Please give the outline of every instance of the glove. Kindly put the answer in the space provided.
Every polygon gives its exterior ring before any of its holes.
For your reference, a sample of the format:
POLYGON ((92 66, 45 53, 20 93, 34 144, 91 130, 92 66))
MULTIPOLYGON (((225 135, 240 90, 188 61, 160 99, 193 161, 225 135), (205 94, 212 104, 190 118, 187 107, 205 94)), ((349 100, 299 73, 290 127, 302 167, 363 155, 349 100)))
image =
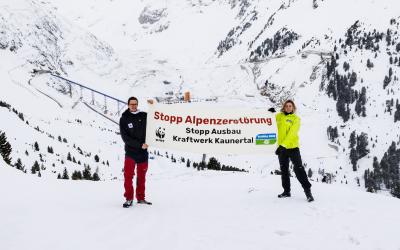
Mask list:
POLYGON ((274 113, 276 112, 275 108, 271 107, 273 108, 269 108, 268 111, 274 113))
POLYGON ((286 148, 280 145, 277 149, 276 148, 275 154, 279 156, 285 154, 286 152, 286 148))

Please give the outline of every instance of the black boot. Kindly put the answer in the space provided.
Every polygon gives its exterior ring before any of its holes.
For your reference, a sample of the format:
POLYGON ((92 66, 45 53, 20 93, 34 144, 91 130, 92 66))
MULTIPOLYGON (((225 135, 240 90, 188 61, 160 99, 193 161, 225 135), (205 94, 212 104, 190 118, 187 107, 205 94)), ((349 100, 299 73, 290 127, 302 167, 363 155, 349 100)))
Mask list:
POLYGON ((126 200, 126 201, 123 205, 124 208, 128 208, 132 206, 133 202, 133 200, 126 200))
POLYGON ((284 192, 278 195, 278 198, 286 198, 291 197, 291 193, 289 192, 284 191, 284 192))
POLYGON ((152 205, 152 202, 151 202, 144 200, 138 200, 137 203, 140 204, 152 205))
POLYGON ((307 196, 307 201, 310 202, 314 201, 314 198, 313 197, 310 189, 306 189, 308 190, 305 190, 306 198, 307 196))

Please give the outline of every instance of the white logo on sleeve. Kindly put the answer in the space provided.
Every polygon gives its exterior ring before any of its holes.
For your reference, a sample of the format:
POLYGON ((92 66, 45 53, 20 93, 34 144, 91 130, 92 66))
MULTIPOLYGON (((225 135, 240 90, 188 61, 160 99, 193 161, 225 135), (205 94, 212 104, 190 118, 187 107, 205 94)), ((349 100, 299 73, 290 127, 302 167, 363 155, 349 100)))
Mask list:
POLYGON ((133 124, 131 123, 129 123, 128 126, 129 128, 133 128, 133 124))

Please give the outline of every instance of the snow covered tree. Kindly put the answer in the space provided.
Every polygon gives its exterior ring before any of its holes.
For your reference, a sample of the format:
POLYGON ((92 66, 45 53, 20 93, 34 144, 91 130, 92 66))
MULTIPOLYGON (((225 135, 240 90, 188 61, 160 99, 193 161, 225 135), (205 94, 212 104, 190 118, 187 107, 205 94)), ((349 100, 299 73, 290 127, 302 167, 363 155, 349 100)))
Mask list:
POLYGON ((346 73, 350 68, 350 64, 348 62, 344 62, 343 64, 343 68, 345 71, 346 73))
POLYGON ((400 121, 400 105, 398 99, 396 101, 396 110, 394 114, 394 122, 400 121))
POLYGON ((68 152, 67 159, 68 161, 72 161, 72 158, 70 152, 68 152))
POLYGON ((366 88, 364 87, 362 87, 360 95, 356 102, 355 108, 356 114, 360 116, 366 117, 366 113, 365 115, 366 110, 365 106, 366 102, 366 88))
POLYGON ((78 145, 77 150, 79 153, 79 154, 83 155, 83 151, 82 150, 78 145))
POLYGON ((336 108, 337 108, 338 115, 342 117, 344 122, 347 122, 349 120, 350 116, 350 111, 349 106, 343 99, 339 98, 336 104, 336 108))
POLYGON ((313 0, 313 8, 316 9, 318 8, 318 4, 317 0, 313 0))
POLYGON ((5 108, 10 109, 11 105, 5 102, 1 101, 0 102, 0 107, 4 107, 5 108))
POLYGON ((364 157, 369 154, 368 143, 368 136, 366 133, 362 133, 358 136, 357 137, 357 142, 356 149, 358 157, 358 159, 360 159, 364 157))
POLYGON ((367 61, 367 68, 370 69, 374 67, 374 65, 370 60, 369 58, 367 61))
POLYGON ((214 170, 221 170, 221 165, 219 161, 214 157, 211 157, 209 160, 208 164, 207 165, 207 169, 214 170))
POLYGON ((356 144, 356 134, 354 130, 350 135, 349 144, 349 148, 354 148, 354 147, 356 144))
POLYGON ((94 156, 94 160, 97 162, 101 161, 100 160, 99 156, 97 154, 94 156))
POLYGON ((23 113, 19 113, 18 116, 22 121, 25 121, 23 113))
POLYGON ((351 148, 350 153, 350 160, 353 167, 353 171, 357 171, 357 164, 358 158, 356 150, 353 148, 351 148))
POLYGON ((93 181, 99 181, 100 179, 100 178, 97 172, 96 171, 93 175, 93 181))
POLYGON ((191 160, 187 159, 186 164, 187 167, 189 168, 191 164, 190 165, 190 161, 191 160))
POLYGON ((198 166, 198 170, 204 170, 206 166, 206 163, 204 162, 200 162, 198 166))
POLYGON ((400 198, 400 182, 396 182, 391 189, 390 192, 394 197, 399 198, 400 198))
POLYGON ((384 81, 383 87, 384 89, 390 84, 391 80, 388 76, 385 76, 384 81))
POLYGON ((308 174, 307 174, 309 178, 311 178, 313 174, 313 170, 312 172, 311 168, 308 169, 308 174))
POLYGON ((36 141, 34 144, 34 150, 36 151, 40 151, 39 145, 36 141))
POLYGON ((31 173, 33 174, 37 174, 35 173, 41 170, 40 169, 39 165, 37 161, 35 161, 31 169, 31 173))
POLYGON ((83 177, 83 179, 88 180, 92 180, 92 178, 91 169, 89 165, 86 165, 82 173, 83 177))
POLYGON ((380 190, 380 187, 382 183, 382 175, 380 163, 378 161, 377 157, 374 157, 373 160, 373 176, 374 187, 376 190, 380 190))
POLYGON ((12 148, 10 144, 7 140, 5 133, 0 131, 0 154, 5 162, 10 165, 11 163, 11 159, 10 155, 12 151, 12 148))
POLYGON ((66 168, 64 168, 63 175, 62 174, 62 179, 69 179, 69 177, 68 172, 66 168))
POLYGON ((82 175, 81 171, 79 171, 75 170, 71 176, 71 179, 74 180, 80 180, 82 179, 82 175))
POLYGON ((25 170, 21 160, 22 159, 18 158, 17 161, 14 166, 16 167, 16 169, 23 171, 25 170))
POLYGON ((327 129, 328 139, 333 142, 335 141, 335 139, 339 137, 338 130, 336 126, 334 127, 329 126, 327 129))
POLYGON ((99 170, 97 167, 96 170, 94 174, 93 175, 92 180, 95 181, 99 181, 100 180, 99 173, 98 175, 99 170))
POLYGON ((350 151, 350 159, 353 167, 353 171, 357 171, 357 161, 362 158, 369 154, 368 143, 368 137, 366 133, 361 133, 358 137, 355 133, 355 131, 354 130, 351 134, 349 142, 351 150, 350 151))
POLYGON ((380 162, 378 162, 378 158, 374 157, 373 162, 373 171, 369 172, 369 170, 365 172, 364 178, 366 182, 365 184, 368 191, 373 191, 381 189, 381 185, 383 184, 385 188, 389 189, 393 195, 397 197, 398 191, 397 186, 400 181, 400 172, 399 168, 400 162, 400 149, 396 149, 396 143, 392 142, 391 146, 389 148, 382 158, 380 162))

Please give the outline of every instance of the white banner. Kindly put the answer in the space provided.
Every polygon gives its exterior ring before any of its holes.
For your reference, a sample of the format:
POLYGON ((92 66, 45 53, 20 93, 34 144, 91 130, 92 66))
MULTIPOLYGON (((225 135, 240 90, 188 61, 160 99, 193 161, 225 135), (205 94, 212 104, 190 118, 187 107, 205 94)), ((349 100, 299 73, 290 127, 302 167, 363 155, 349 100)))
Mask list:
POLYGON ((206 107, 189 104, 151 104, 147 116, 147 120, 146 143, 152 147, 162 148, 199 153, 238 154, 271 154, 275 151, 277 138, 276 126, 276 122, 273 114, 265 109, 220 108, 211 106, 206 107))

